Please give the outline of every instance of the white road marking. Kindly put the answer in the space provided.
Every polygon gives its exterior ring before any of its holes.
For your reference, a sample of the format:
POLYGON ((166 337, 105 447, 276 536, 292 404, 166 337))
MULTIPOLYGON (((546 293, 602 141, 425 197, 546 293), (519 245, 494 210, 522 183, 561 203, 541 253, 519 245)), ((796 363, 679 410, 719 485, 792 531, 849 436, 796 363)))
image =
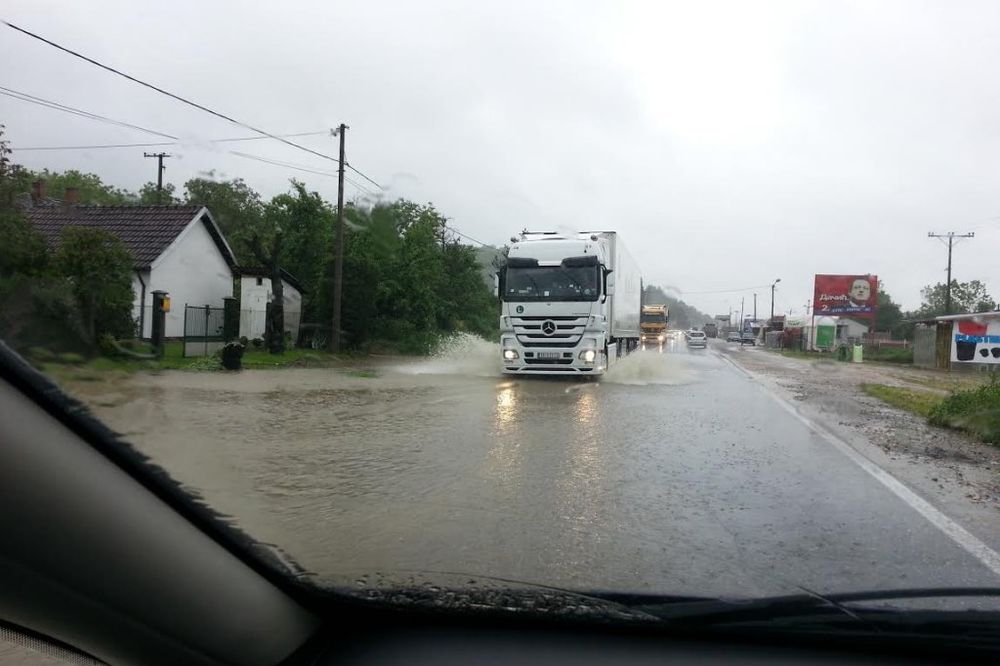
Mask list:
POLYGON ((777 403, 812 431, 824 439, 873 477, 905 503, 912 508, 995 574, 1000 576, 1000 554, 920 496, 888 472, 856 450, 848 443, 818 423, 801 414, 794 406, 756 378, 753 374, 722 353, 715 352, 766 391, 777 403))

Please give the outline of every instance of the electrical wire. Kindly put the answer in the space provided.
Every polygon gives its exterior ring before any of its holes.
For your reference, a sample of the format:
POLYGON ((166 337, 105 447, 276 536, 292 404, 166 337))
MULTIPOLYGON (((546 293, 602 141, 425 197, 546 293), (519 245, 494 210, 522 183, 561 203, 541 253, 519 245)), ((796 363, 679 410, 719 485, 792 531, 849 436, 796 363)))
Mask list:
MULTIPOLYGON (((339 164, 338 159, 311 149, 238 120, 232 117, 212 109, 135 77, 59 44, 30 31, 4 20, 4 24, 15 30, 107 71, 183 103, 222 119, 296 148, 339 164)), ((347 166, 380 189, 384 189, 375 181, 353 166, 347 166)))
POLYGON ((22 101, 102 122, 118 126, 138 130, 150 134, 176 140, 178 137, 168 134, 90 112, 18 91, 0 86, 0 94, 22 101))
POLYGON ((484 247, 493 247, 488 244, 482 242, 463 233, 452 227, 446 224, 442 225, 447 229, 460 236, 478 244, 484 247))
POLYGON ((742 288, 710 291, 689 291, 675 290, 684 295, 702 295, 713 294, 730 293, 748 291, 755 289, 761 289, 770 288, 771 284, 765 284, 767 285, 751 286, 742 288))
MULTIPOLYGON (((243 158, 257 161, 273 165, 323 176, 336 178, 340 175, 336 172, 323 171, 302 165, 275 160, 268 158, 238 151, 229 151, 230 154, 243 158)), ((352 185, 361 192, 369 196, 376 196, 376 193, 372 192, 355 181, 345 176, 345 181, 352 185)))
MULTIPOLYGON (((116 144, 81 145, 73 146, 45 146, 11 147, 12 151, 44 151, 67 150, 82 150, 141 147, 154 147, 184 145, 184 140, 169 142, 138 143, 116 144)), ((265 140, 270 137, 258 136, 252 137, 241 137, 207 140, 208 143, 218 143, 265 140)), ((280 135, 293 137, 306 136, 327 135, 327 131, 319 131, 280 135)))

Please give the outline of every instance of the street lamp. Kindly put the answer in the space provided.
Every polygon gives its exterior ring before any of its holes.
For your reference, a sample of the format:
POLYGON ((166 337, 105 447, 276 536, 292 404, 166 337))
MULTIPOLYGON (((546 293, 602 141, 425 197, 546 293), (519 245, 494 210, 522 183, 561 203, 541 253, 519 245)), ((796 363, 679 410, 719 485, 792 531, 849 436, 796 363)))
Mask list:
POLYGON ((775 287, 777 283, 781 281, 781 277, 774 280, 771 286, 771 304, 770 323, 773 327, 774 309, 774 297, 775 287))

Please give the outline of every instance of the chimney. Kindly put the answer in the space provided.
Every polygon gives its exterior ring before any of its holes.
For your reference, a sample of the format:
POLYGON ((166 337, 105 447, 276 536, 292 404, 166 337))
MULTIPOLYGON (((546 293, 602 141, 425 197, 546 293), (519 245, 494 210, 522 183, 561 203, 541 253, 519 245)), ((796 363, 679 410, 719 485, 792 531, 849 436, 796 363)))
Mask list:
POLYGON ((79 188, 75 187, 66 187, 64 195, 64 206, 76 206, 79 202, 79 188))
POLYGON ((32 199, 34 204, 39 204, 44 200, 46 192, 45 179, 40 179, 32 182, 32 199))

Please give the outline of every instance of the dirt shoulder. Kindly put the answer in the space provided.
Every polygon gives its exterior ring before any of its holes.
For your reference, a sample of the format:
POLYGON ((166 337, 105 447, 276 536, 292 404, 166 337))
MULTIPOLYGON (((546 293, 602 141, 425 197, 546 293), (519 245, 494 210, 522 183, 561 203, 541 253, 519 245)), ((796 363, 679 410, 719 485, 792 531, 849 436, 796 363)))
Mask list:
POLYGON ((997 528, 996 517, 1000 516, 1000 448, 976 441, 965 433, 929 426, 924 418, 893 407, 863 392, 861 384, 870 383, 924 390, 942 394, 977 383, 977 378, 957 377, 943 372, 873 363, 857 364, 786 357, 774 351, 716 343, 712 348, 748 372, 757 380, 794 404, 803 415, 826 426, 861 452, 928 497, 958 507, 997 528), (988 509, 992 517, 984 515, 983 509, 988 509))

